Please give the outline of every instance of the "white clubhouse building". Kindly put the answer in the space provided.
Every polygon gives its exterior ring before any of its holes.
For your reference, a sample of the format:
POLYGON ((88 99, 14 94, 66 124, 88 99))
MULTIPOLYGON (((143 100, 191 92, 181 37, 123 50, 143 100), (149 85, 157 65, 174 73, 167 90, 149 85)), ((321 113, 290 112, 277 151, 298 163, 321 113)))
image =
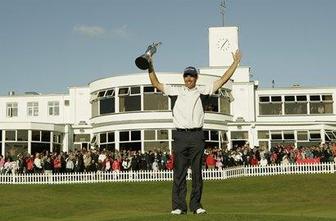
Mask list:
MULTIPOLYGON (((6 96, 0 96, 0 149, 1 155, 9 154, 15 155, 21 152, 35 153, 46 150, 53 151, 67 151, 78 148, 88 148, 95 146, 112 150, 121 150, 128 149, 146 151, 160 148, 165 151, 171 151, 173 123, 171 110, 176 98, 165 96, 151 87, 147 72, 121 75, 96 80, 83 87, 71 87, 66 94, 41 94, 32 92, 23 94, 16 94, 12 92, 6 96)), ((248 142, 250 146, 258 146, 262 148, 268 148, 277 144, 292 144, 297 147, 315 145, 336 140, 336 121, 335 108, 336 87, 325 87, 307 88, 298 86, 286 88, 259 88, 257 81, 251 79, 250 68, 245 66, 240 66, 231 80, 215 95, 202 97, 205 114, 204 126, 206 143, 208 147, 234 148, 248 142)), ((232 62, 231 51, 235 51, 238 47, 238 27, 217 27, 209 29, 209 67, 201 68, 198 84, 202 85, 218 79, 232 62)), ((183 84, 182 71, 178 73, 158 72, 158 77, 161 82, 177 85, 183 84)))

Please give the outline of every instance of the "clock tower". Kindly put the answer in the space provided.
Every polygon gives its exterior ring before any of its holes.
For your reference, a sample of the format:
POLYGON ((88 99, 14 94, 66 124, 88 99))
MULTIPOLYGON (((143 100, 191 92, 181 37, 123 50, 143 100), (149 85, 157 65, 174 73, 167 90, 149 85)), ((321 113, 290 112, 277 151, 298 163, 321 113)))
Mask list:
POLYGON ((212 67, 218 67, 229 66, 233 63, 232 55, 231 53, 236 51, 238 48, 238 27, 213 27, 209 28, 209 66, 212 67))

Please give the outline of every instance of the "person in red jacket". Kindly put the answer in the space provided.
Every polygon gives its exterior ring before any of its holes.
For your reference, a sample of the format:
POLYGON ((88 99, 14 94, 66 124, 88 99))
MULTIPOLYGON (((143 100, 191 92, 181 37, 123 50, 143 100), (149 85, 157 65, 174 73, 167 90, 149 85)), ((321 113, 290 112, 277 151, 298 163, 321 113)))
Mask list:
POLYGON ((257 155, 253 155, 250 161, 250 165, 253 166, 258 166, 259 162, 256 156, 257 155))
POLYGON ((62 165, 61 162, 61 155, 57 155, 54 159, 53 162, 54 172, 56 173, 60 173, 62 165))
POLYGON ((33 173, 34 165, 33 167, 34 161, 33 156, 29 156, 25 161, 26 165, 27 173, 33 173))
POLYGON ((170 156, 166 163, 166 169, 168 170, 172 170, 174 166, 174 164, 173 155, 170 155, 170 156))
POLYGON ((112 170, 115 171, 120 171, 121 169, 121 162, 119 158, 117 158, 113 161, 112 166, 112 170))
POLYGON ((214 153, 213 155, 212 153, 208 155, 206 159, 206 164, 208 169, 215 169, 216 161, 215 156, 214 158, 214 153))

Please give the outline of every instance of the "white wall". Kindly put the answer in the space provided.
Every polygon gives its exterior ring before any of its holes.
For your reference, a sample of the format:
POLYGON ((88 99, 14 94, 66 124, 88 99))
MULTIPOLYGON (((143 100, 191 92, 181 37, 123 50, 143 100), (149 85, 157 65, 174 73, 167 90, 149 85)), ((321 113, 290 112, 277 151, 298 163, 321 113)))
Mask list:
POLYGON ((0 122, 39 122, 52 123, 63 124, 69 121, 70 111, 70 106, 65 106, 64 103, 65 100, 70 100, 69 95, 61 94, 56 94, 54 95, 24 95, 6 96, 0 97, 0 122), (18 117, 7 117, 6 114, 7 104, 13 102, 18 102, 18 117), (39 111, 38 116, 28 116, 27 111, 27 102, 39 102, 39 111), (48 111, 48 101, 59 101, 59 116, 49 116, 48 111))

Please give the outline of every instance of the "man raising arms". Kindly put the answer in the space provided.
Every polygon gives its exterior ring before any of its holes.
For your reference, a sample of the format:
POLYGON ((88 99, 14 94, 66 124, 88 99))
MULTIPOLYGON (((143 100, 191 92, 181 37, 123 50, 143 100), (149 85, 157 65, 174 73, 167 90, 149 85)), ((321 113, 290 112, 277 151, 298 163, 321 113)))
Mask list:
POLYGON ((148 70, 150 80, 153 86, 168 96, 177 96, 173 111, 173 121, 175 128, 173 132, 173 138, 174 172, 172 194, 172 209, 171 214, 179 215, 187 213, 187 207, 186 198, 187 188, 186 179, 188 166, 191 166, 192 172, 192 189, 190 199, 189 208, 193 213, 198 214, 206 213, 206 210, 202 207, 201 202, 203 183, 201 170, 205 144, 203 130, 204 116, 204 112, 201 100, 199 95, 211 95, 223 86, 231 77, 240 63, 241 55, 238 50, 234 53, 232 53, 233 61, 231 65, 220 78, 209 85, 203 86, 196 85, 199 73, 195 67, 188 66, 183 72, 184 86, 172 86, 161 83, 156 76, 152 60, 150 62, 150 66, 148 70))

